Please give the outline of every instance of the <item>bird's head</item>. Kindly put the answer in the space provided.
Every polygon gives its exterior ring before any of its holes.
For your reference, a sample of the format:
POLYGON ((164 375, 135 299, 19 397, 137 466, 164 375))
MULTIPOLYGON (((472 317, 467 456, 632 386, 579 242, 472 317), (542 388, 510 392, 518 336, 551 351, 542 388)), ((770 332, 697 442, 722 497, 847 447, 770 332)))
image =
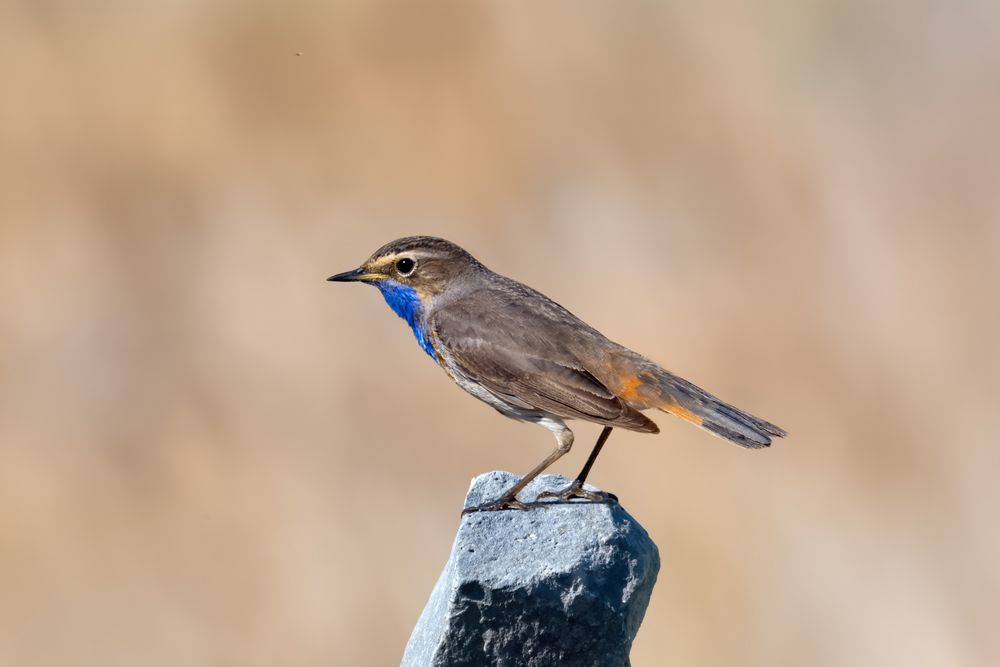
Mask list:
POLYGON ((413 236, 395 240, 378 249, 359 268, 329 277, 328 281, 345 282, 363 282, 375 285, 388 297, 389 293, 402 291, 414 295, 424 303, 454 286, 456 281, 471 271, 484 268, 469 252, 444 239, 426 236, 413 236))
POLYGON ((450 290, 462 288, 464 278, 486 270, 475 258, 457 245, 442 239, 424 236, 417 236, 398 239, 387 244, 378 250, 358 268, 329 277, 328 281, 369 283, 378 287, 390 308, 410 325, 421 347, 433 358, 438 359, 425 325, 425 316, 437 297, 450 290))

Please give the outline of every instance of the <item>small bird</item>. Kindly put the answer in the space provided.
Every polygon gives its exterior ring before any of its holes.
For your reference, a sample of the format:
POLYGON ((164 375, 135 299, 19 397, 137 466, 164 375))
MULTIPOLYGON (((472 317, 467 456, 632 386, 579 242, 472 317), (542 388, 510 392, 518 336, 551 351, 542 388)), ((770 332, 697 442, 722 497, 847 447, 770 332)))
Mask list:
POLYGON ((463 389, 512 419, 536 423, 550 430, 558 441, 554 451, 495 501, 469 508, 466 512, 530 508, 516 496, 534 478, 572 448, 574 436, 565 421, 575 418, 605 426, 579 475, 565 490, 539 495, 564 500, 583 498, 599 503, 616 497, 584 489, 584 482, 614 426, 644 433, 658 433, 658 426, 640 411, 657 407, 745 448, 768 448, 773 438, 786 436, 786 431, 724 402, 700 388, 608 338, 541 293, 521 283, 491 271, 464 249, 446 240, 427 236, 410 236, 393 241, 378 249, 360 268, 328 277, 328 281, 369 283, 377 287, 392 310, 409 324, 421 348, 463 389))

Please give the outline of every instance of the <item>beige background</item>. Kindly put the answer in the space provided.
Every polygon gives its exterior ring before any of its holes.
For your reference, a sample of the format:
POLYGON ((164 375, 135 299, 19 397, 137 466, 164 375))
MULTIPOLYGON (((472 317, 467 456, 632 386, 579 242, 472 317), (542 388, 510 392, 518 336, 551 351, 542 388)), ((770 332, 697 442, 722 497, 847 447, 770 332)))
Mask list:
MULTIPOLYGON (((739 450, 663 414, 660 437, 615 432, 591 479, 616 493, 659 543, 664 568, 633 651, 635 665, 984 665, 1000 663, 998 451, 1000 153, 1000 4, 985 2, 449 2, 26 1, 0 4, 0 662, 18 666, 389 665, 398 658, 448 551, 468 479, 491 468, 525 472, 552 447, 548 432, 504 419, 451 385, 371 288, 324 283, 394 237, 429 232, 463 244, 491 267, 539 288, 611 336, 741 406, 787 427, 792 437, 764 453, 739 450)), ((581 424, 577 448, 555 469, 574 475, 598 429, 581 424)))

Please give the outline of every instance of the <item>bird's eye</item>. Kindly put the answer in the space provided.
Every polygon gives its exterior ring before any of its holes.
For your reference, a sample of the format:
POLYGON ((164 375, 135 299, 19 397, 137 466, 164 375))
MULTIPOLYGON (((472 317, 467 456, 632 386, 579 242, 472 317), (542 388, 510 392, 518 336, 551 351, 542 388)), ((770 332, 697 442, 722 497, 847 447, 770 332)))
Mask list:
POLYGON ((404 276, 409 275, 414 270, 415 264, 414 260, 410 258, 402 258, 396 262, 396 268, 399 273, 404 276))

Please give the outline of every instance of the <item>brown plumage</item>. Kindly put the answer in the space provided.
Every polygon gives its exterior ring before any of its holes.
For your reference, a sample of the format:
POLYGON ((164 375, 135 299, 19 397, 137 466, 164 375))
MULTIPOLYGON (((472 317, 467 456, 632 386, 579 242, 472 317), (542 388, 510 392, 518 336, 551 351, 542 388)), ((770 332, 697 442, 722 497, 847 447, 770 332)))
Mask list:
POLYGON ((526 508, 515 496, 536 475, 571 448, 573 437, 564 420, 581 419, 606 426, 578 480, 557 497, 605 499, 583 489, 583 481, 612 427, 656 434, 658 427, 640 411, 659 408, 746 448, 769 447, 772 438, 786 435, 782 429, 723 402, 702 389, 611 340, 538 291, 493 272, 461 248, 445 240, 431 237, 406 237, 383 246, 357 270, 334 276, 329 280, 369 282, 379 287, 390 306, 410 323, 420 343, 461 387, 513 419, 532 421, 552 430, 558 441, 557 449, 499 500, 476 510, 526 508))

